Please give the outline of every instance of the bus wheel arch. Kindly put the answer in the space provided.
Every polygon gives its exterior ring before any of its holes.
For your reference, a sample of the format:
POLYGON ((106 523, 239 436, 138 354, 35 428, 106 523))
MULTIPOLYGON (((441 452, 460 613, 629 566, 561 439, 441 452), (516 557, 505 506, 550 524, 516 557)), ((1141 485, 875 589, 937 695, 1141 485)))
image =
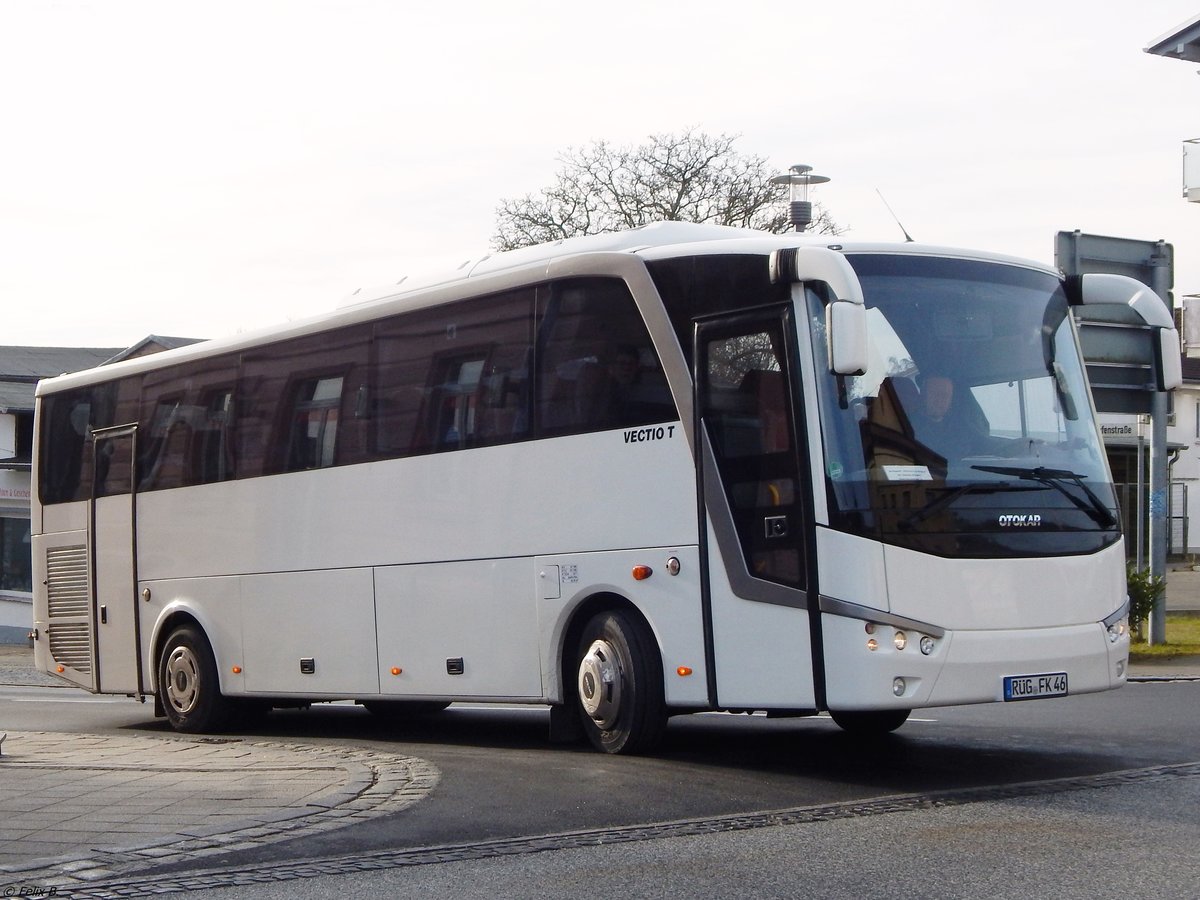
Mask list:
POLYGON ((614 595, 603 594, 590 598, 577 609, 564 635, 562 658, 563 692, 567 707, 577 715, 583 730, 595 748, 608 753, 636 753, 652 751, 662 737, 667 722, 661 654, 649 623, 630 602, 614 595))
POLYGON ((161 708, 173 729, 186 733, 203 733, 222 730, 232 719, 233 703, 221 693, 218 670, 210 641, 199 623, 189 615, 178 615, 165 622, 155 646, 156 708, 161 708))

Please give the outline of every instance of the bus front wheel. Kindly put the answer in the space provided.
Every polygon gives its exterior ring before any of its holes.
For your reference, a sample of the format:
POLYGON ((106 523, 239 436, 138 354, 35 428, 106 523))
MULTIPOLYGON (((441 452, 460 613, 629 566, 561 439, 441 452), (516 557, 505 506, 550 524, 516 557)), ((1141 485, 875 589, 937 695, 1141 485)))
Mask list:
POLYGON ((163 646, 158 665, 158 692, 166 717, 175 730, 186 733, 201 733, 220 730, 229 722, 233 708, 231 702, 220 693, 218 674, 212 649, 203 632, 193 625, 185 625, 172 632, 163 646))
POLYGON ((660 661, 652 640, 638 621, 621 611, 610 611, 594 616, 584 629, 578 646, 576 696, 584 729, 596 749, 609 753, 636 753, 651 751, 662 737, 667 721, 660 661))

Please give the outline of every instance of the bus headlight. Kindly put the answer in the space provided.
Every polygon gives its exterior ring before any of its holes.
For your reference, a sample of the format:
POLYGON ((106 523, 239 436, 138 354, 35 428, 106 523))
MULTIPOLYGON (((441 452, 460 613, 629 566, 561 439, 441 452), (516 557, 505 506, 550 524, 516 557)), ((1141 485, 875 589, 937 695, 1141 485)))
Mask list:
POLYGON ((1129 634, 1129 605, 1127 600, 1119 609, 1103 620, 1103 624, 1106 628, 1110 643, 1115 643, 1129 634))

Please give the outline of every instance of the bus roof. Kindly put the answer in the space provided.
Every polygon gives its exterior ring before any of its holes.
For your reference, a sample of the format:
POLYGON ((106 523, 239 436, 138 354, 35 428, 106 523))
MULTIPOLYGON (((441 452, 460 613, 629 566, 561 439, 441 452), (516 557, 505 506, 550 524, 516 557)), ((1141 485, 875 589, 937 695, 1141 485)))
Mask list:
POLYGON ((1028 260, 991 253, 912 243, 843 241, 834 236, 790 233, 778 234, 721 225, 675 222, 659 222, 619 232, 575 237, 489 255, 465 262, 451 270, 410 279, 376 289, 355 292, 334 309, 307 318, 52 378, 38 383, 37 395, 169 366, 173 364, 234 351, 316 332, 325 328, 352 324, 438 302, 445 291, 476 277, 528 274, 530 282, 541 280, 549 263, 567 258, 599 253, 627 253, 647 260, 689 255, 742 254, 768 253, 776 249, 801 246, 825 247, 850 254, 877 253, 946 257, 983 260, 1053 272, 1054 268, 1028 260))

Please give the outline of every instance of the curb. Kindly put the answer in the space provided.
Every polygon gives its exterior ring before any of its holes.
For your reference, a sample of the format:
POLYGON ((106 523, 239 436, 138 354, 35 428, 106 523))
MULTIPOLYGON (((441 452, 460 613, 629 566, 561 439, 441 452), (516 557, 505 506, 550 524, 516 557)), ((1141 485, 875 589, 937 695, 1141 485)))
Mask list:
MULTIPOLYGON (((423 800, 437 786, 441 773, 424 759, 370 750, 302 745, 272 741, 250 742, 235 738, 205 739, 126 737, 108 739, 90 735, 11 731, 0 767, 16 770, 78 772, 81 781, 100 773, 140 771, 150 775, 177 771, 190 777, 200 774, 241 776, 258 771, 277 775, 291 768, 343 773, 337 785, 303 800, 302 804, 261 808, 238 819, 179 827, 154 836, 136 835, 84 851, 0 866, 0 874, 25 883, 60 889, 128 876, 153 865, 198 860, 208 856, 332 830, 404 809, 423 800), (203 766, 171 766, 170 752, 190 749, 207 744, 203 766), (70 747, 89 737, 93 743, 83 752, 43 752, 46 745, 70 747), (168 764, 148 764, 139 754, 168 764)), ((0 808, 0 819, 10 817, 0 808)))

